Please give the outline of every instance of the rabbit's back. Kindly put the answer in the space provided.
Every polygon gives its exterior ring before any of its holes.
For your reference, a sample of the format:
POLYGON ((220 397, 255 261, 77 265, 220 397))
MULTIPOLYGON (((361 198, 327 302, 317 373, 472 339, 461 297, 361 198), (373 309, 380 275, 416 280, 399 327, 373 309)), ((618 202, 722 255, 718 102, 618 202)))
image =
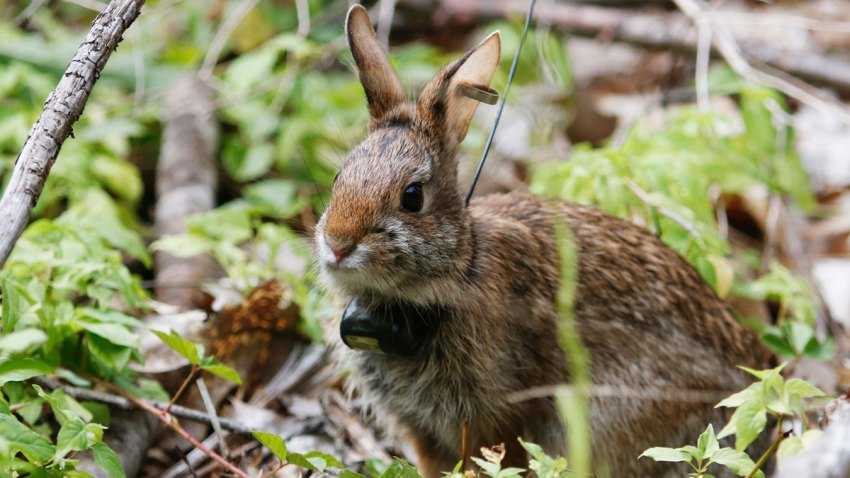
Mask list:
MULTIPOLYGON (((508 302, 507 290, 536 297, 522 302, 548 301, 549 310, 528 311, 546 319, 529 318, 528 322, 552 328, 545 332, 555 337, 558 328, 555 302, 560 282, 558 249, 553 224, 560 222, 567 226, 578 262, 575 289, 575 326, 590 357, 592 381, 598 388, 592 400, 592 427, 596 459, 610 463, 619 476, 639 476, 662 469, 649 459, 635 460, 638 453, 651 446, 679 446, 694 441, 708 423, 722 421, 722 414, 712 407, 721 398, 746 386, 750 380, 736 365, 760 367, 765 357, 757 338, 734 320, 723 303, 690 264, 645 229, 592 208, 565 202, 553 202, 523 193, 485 196, 469 205, 475 231, 487 231, 497 222, 528 236, 524 243, 492 237, 486 242, 487 256, 503 258, 480 266, 509 284, 528 283, 531 289, 503 284, 501 292, 508 302)), ((528 343, 534 335, 522 330, 522 325, 506 335, 517 339, 516 347, 528 350, 541 346, 557 348, 558 343, 528 343)), ((544 367, 553 373, 552 356, 538 350, 537 355, 547 357, 544 367)), ((570 380, 563 371, 560 380, 570 380)), ((566 360, 558 347, 559 358, 566 360)))

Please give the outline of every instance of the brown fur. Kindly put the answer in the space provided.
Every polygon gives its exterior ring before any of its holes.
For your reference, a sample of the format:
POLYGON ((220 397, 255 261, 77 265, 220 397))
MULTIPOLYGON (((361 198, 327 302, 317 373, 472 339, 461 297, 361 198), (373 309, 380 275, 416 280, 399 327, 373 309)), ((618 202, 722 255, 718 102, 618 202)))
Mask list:
MULTIPOLYGON (((564 434, 552 398, 509 402, 510 393, 569 381, 567 362, 557 340, 558 318, 555 305, 561 270, 552 225, 561 221, 569 227, 577 248, 578 266, 575 313, 576 326, 590 357, 593 382, 639 392, 650 390, 738 390, 749 382, 735 364, 759 366, 764 355, 757 341, 731 318, 725 307, 689 264, 645 230, 596 210, 568 203, 551 202, 528 194, 515 193, 478 198, 465 208, 458 188, 455 154, 475 107, 451 85, 488 82, 494 69, 494 35, 436 76, 412 108, 393 95, 381 96, 386 84, 371 77, 385 73, 390 64, 375 41, 363 7, 354 6, 348 18, 349 35, 369 102, 374 130, 366 140, 350 152, 334 187, 331 201, 317 228, 316 237, 321 274, 342 304, 354 296, 441 306, 444 314, 433 327, 433 337, 411 358, 351 350, 339 345, 337 328, 333 337, 338 359, 352 371, 351 382, 386 429, 408 432, 415 442, 422 472, 429 478, 453 467, 460 458, 463 422, 469 423, 468 450, 506 443, 506 465, 527 466, 526 456, 515 440, 519 435, 558 455, 565 451, 564 434), (400 210, 401 194, 411 182, 423 182, 425 205, 420 213, 400 210), (351 251, 337 264, 332 251, 351 251)), ((614 477, 661 476, 675 469, 636 456, 649 446, 676 446, 693 441, 709 422, 723 419, 709 404, 668 399, 663 394, 653 399, 594 396, 591 415, 594 461, 614 477)))

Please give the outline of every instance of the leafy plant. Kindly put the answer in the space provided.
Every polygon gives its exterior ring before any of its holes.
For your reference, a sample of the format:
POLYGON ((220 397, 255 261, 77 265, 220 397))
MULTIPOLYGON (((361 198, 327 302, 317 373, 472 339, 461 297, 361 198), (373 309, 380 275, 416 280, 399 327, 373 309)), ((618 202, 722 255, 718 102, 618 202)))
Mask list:
POLYGON ((780 434, 755 464, 744 451, 765 429, 768 423, 768 415, 774 415, 780 430, 783 418, 794 417, 806 423, 807 399, 824 396, 823 391, 801 379, 784 379, 780 373, 785 363, 775 368, 761 371, 740 367, 758 379, 745 389, 730 396, 718 403, 717 407, 735 408, 735 412, 716 437, 711 424, 699 438, 697 446, 688 445, 678 448, 657 447, 646 450, 641 456, 659 461, 688 463, 694 471, 691 475, 699 478, 712 476, 708 473, 708 467, 713 464, 724 465, 740 476, 754 477, 764 476, 760 469, 769 457, 779 449, 783 458, 800 451, 819 434, 817 430, 808 430, 801 435, 787 438, 780 434), (735 448, 719 448, 718 439, 735 435, 735 448))
POLYGON ((645 451, 639 458, 647 457, 660 462, 686 462, 694 471, 688 475, 697 478, 712 478, 708 470, 710 466, 715 464, 727 467, 739 476, 764 477, 764 472, 755 469, 756 465, 746 453, 728 447, 720 448, 713 426, 709 424, 706 430, 699 436, 697 446, 689 445, 678 448, 654 447, 645 451))
POLYGON ((767 415, 771 414, 781 422, 783 417, 796 417, 806 422, 806 412, 808 408, 806 399, 826 395, 820 389, 801 379, 790 379, 786 381, 780 374, 786 363, 772 369, 759 371, 743 367, 741 368, 759 379, 742 391, 734 394, 720 402, 716 407, 728 407, 736 409, 726 426, 720 431, 719 438, 735 435, 735 448, 740 451, 746 448, 764 429, 767 424, 767 415))
POLYGON ((791 146, 793 135, 790 128, 775 126, 770 107, 783 108, 782 98, 771 89, 744 86, 733 80, 724 87, 740 95, 739 110, 731 113, 715 111, 701 112, 694 106, 686 106, 671 114, 660 128, 636 124, 622 144, 596 148, 581 144, 575 147, 569 161, 543 164, 534 168, 531 189, 540 194, 598 206, 610 213, 634 221, 651 229, 666 243, 689 260, 722 298, 732 293, 749 298, 777 301, 781 306, 777 327, 766 327, 763 333, 766 343, 778 353, 789 356, 805 356, 822 359, 831 355, 831 341, 816 339, 812 326, 816 304, 812 292, 803 279, 793 276, 776 261, 768 265, 766 274, 751 282, 738 275, 729 259, 731 248, 727 239, 720 234, 710 191, 726 195, 741 195, 754 188, 789 196, 805 209, 813 203, 804 171, 791 146))

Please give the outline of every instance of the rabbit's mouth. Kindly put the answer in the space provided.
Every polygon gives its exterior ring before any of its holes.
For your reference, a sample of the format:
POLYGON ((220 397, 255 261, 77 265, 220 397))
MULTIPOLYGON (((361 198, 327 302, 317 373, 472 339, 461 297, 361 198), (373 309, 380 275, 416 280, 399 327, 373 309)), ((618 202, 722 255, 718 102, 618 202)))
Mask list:
POLYGON ((344 271, 348 273, 358 273, 366 270, 369 263, 369 258, 371 254, 371 249, 367 244, 359 243, 355 245, 348 251, 342 255, 335 253, 323 235, 318 241, 318 258, 324 269, 334 273, 344 271))

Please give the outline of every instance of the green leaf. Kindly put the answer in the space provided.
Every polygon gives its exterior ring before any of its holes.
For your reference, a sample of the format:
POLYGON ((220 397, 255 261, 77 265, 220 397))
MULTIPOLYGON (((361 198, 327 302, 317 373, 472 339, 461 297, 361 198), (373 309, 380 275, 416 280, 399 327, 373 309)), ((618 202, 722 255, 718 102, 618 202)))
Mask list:
POLYGON ((263 208, 268 214, 280 217, 290 217, 299 213, 301 208, 298 200, 296 187, 292 181, 280 179, 267 180, 253 184, 245 188, 244 196, 250 202, 263 208))
POLYGON ((164 343, 188 360, 191 364, 198 365, 203 354, 203 346, 199 344, 195 344, 190 341, 183 338, 175 331, 172 329, 169 334, 155 330, 151 330, 151 332, 158 336, 164 343))
MULTIPOLYGON (((717 451, 712 458, 712 462, 725 466, 734 472, 739 476, 747 476, 755 467, 755 463, 745 452, 733 450, 729 448, 724 448, 717 451)), ((760 471, 756 473, 755 477, 764 478, 764 473, 760 471)))
POLYGON ((99 468, 106 472, 108 476, 115 478, 127 478, 120 460, 116 454, 109 446, 102 442, 93 445, 93 457, 95 462, 99 468))
POLYGON ((772 369, 756 370, 748 367, 742 366, 737 367, 743 370, 761 380, 766 380, 771 377, 778 376, 782 370, 787 364, 787 362, 784 362, 772 369))
POLYGON ((129 362, 131 358, 132 350, 124 346, 114 344, 98 335, 87 333, 86 335, 90 351, 92 355, 114 370, 119 371, 123 369, 129 362))
POLYGON ((500 470, 497 474, 495 478, 521 478, 523 473, 527 470, 520 468, 509 467, 500 470))
POLYGON ((48 439, 25 426, 19 422, 11 415, 0 414, 0 462, 9 462, 17 452, 21 452, 30 461, 37 465, 44 464, 52 458, 55 449, 48 439))
POLYGON ((787 357, 794 357, 796 354, 794 347, 789 343, 781 328, 771 325, 765 327, 761 334, 762 339, 768 346, 771 350, 780 355, 787 357))
POLYGON ((801 398, 818 397, 825 396, 825 393, 817 387, 801 379, 793 378, 785 381, 785 389, 788 394, 801 398))
POLYGON ((104 339, 116 345, 136 349, 141 348, 141 341, 138 335, 133 333, 125 326, 112 323, 106 323, 96 322, 82 317, 76 321, 83 329, 104 339))
POLYGON ((650 458, 658 462, 683 462, 690 463, 692 458, 688 453, 686 453, 679 449, 663 447, 654 447, 646 450, 639 456, 639 458, 646 457, 650 458))
POLYGON ((90 411, 72 397, 65 394, 63 390, 57 388, 48 395, 39 385, 32 385, 38 395, 49 403, 56 419, 60 425, 64 425, 67 421, 80 420, 87 422, 91 421, 92 415, 90 411))
POLYGON ((41 361, 29 358, 13 358, 0 361, 0 387, 8 382, 19 381, 24 381, 36 376, 48 375, 54 371, 54 367, 41 361))
POLYGON ((719 449, 719 445, 712 424, 709 424, 705 431, 699 436, 697 448, 704 459, 710 459, 714 452, 715 452, 719 449))
POLYGON ((529 468, 536 473, 539 478, 559 478, 567 469, 567 460, 562 457, 556 459, 546 454, 540 446, 534 443, 526 442, 519 438, 520 445, 533 457, 529 462, 529 468))
POLYGON ((345 466, 332 456, 318 451, 314 451, 304 454, 290 453, 286 459, 287 463, 291 464, 315 471, 322 472, 328 467, 336 467, 341 468, 345 466))
POLYGON ((491 462, 475 457, 471 457, 471 459, 475 464, 481 468, 482 472, 492 478, 496 478, 501 468, 500 464, 491 462))
POLYGON ((421 478, 421 475, 417 472, 416 468, 402 459, 395 458, 381 475, 380 478, 421 478))
POLYGON ((343 469, 339 474, 339 478, 366 478, 366 476, 356 472, 347 469, 343 469))
POLYGON ((265 446, 282 461, 287 460, 287 450, 284 439, 274 434, 260 431, 252 431, 252 435, 262 444, 265 446))
POLYGON ((7 277, 0 276, 0 292, 2 292, 2 308, 0 308, 0 314, 2 314, 2 331, 9 332, 14 330, 24 310, 25 300, 25 290, 21 285, 7 277))
POLYGON ((143 327, 143 322, 136 318, 116 310, 104 310, 91 307, 84 307, 77 310, 81 316, 92 321, 104 323, 112 323, 122 325, 128 328, 143 327))
POLYGON ((14 355, 27 352, 43 344, 47 341, 47 335, 41 330, 32 328, 28 328, 12 332, 0 338, 0 355, 14 355))
POLYGON ((745 403, 756 400, 760 400, 763 386, 761 383, 757 382, 751 384, 742 391, 734 393, 717 404, 715 407, 737 407, 745 403))
POLYGON ((96 424, 85 424, 80 419, 68 421, 61 427, 57 435, 56 443, 56 450, 54 456, 54 462, 63 458, 72 451, 80 451, 88 449, 96 444, 101 442, 103 433, 103 426, 96 424))
POLYGON ((810 341, 815 340, 815 335, 813 327, 810 325, 795 321, 786 321, 783 328, 787 329, 786 334, 789 343, 797 354, 803 354, 810 341))
POLYGON ((186 258, 210 252, 214 247, 214 242, 207 237, 203 235, 195 233, 184 233, 186 234, 168 235, 164 235, 150 246, 154 250, 166 252, 180 258, 186 258))
POLYGON ((730 435, 735 434, 736 438, 735 446, 736 450, 741 451, 745 449, 761 432, 765 428, 767 421, 765 404, 752 402, 747 402, 736 409, 729 422, 718 435, 719 439, 730 435))
POLYGON ((698 462, 703 461, 704 457, 702 452, 696 447, 692 445, 686 445, 678 449, 688 454, 692 457, 698 462))
POLYGON ((221 363, 215 362, 216 363, 202 364, 201 368, 215 375, 240 385, 242 384, 241 378, 236 370, 221 363))
POLYGON ((109 156, 101 156, 95 157, 92 163, 92 174, 103 182, 112 193, 132 203, 136 202, 140 199, 143 189, 142 181, 140 177, 138 168, 129 162, 109 156))

